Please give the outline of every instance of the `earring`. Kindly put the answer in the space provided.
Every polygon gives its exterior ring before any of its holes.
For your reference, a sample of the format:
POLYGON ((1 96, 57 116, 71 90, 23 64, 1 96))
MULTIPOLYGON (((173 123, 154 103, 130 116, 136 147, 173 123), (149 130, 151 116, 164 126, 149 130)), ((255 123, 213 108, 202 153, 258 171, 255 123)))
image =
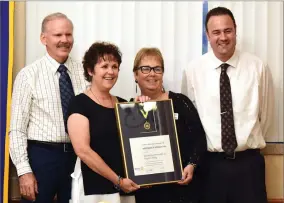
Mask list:
POLYGON ((136 88, 136 95, 137 93, 137 84, 138 82, 135 78, 136 88))
POLYGON ((165 89, 163 85, 162 88, 162 92, 165 93, 165 89))

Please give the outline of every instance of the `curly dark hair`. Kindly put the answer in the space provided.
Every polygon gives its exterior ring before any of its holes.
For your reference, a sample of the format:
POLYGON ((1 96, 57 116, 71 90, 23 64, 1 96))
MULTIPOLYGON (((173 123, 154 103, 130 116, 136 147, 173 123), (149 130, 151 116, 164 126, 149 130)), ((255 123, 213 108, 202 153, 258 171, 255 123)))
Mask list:
POLYGON ((89 75, 88 72, 89 71, 93 72, 96 64, 97 64, 100 58, 103 58, 103 60, 105 56, 109 55, 113 56, 113 59, 117 61, 119 66, 121 66, 120 65, 122 61, 122 54, 118 47, 115 45, 111 43, 105 42, 94 42, 90 47, 85 53, 82 63, 83 63, 84 73, 85 79, 89 82, 91 82, 92 78, 93 77, 89 75))

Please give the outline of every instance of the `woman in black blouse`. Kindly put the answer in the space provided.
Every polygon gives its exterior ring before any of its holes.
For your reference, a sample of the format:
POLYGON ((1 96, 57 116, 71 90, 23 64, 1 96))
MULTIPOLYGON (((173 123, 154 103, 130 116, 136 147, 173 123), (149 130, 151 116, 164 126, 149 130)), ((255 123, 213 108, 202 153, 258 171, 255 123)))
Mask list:
POLYGON ((77 203, 81 202, 88 203, 102 202, 119 203, 135 203, 135 199, 133 195, 120 197, 118 188, 127 193, 137 190, 139 186, 129 179, 119 177, 124 174, 118 132, 116 122, 114 107, 115 103, 126 101, 118 97, 111 95, 109 91, 115 84, 117 80, 121 61, 121 54, 119 50, 115 45, 102 42, 92 44, 92 46, 86 52, 83 60, 84 74, 87 81, 91 82, 90 86, 85 92, 74 97, 69 106, 68 130, 71 141, 78 158, 76 164, 74 173, 72 175, 73 179, 72 186, 72 202, 77 203))
POLYGON ((142 48, 137 54, 134 63, 133 73, 134 72, 135 81, 139 86, 141 91, 141 95, 147 96, 155 101, 159 100, 172 99, 173 102, 174 112, 176 116, 176 124, 178 136, 183 167, 184 167, 182 179, 176 184, 172 184, 158 185, 147 188, 142 188, 136 192, 136 203, 178 203, 182 202, 189 203, 198 202, 200 193, 199 189, 200 187, 198 177, 198 169, 203 153, 206 152, 206 141, 205 134, 196 109, 190 100, 185 95, 168 91, 170 92, 164 92, 163 85, 164 61, 161 52, 156 48, 142 48))

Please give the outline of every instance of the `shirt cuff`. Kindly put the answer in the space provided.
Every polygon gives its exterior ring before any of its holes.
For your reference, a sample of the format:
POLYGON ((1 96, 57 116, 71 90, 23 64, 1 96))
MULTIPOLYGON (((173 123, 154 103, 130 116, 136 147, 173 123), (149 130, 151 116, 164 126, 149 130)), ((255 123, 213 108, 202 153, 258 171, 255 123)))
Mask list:
POLYGON ((23 162, 16 165, 16 167, 18 176, 25 175, 23 174, 31 173, 32 171, 32 170, 29 163, 27 162, 23 162))

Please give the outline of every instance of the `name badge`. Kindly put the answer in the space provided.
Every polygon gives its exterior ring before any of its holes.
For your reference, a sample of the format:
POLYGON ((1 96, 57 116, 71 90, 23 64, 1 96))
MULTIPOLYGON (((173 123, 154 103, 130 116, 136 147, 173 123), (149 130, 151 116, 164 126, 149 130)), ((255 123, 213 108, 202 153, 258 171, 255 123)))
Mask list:
POLYGON ((179 117, 178 113, 174 113, 174 116, 175 120, 178 120, 178 115, 179 117))

